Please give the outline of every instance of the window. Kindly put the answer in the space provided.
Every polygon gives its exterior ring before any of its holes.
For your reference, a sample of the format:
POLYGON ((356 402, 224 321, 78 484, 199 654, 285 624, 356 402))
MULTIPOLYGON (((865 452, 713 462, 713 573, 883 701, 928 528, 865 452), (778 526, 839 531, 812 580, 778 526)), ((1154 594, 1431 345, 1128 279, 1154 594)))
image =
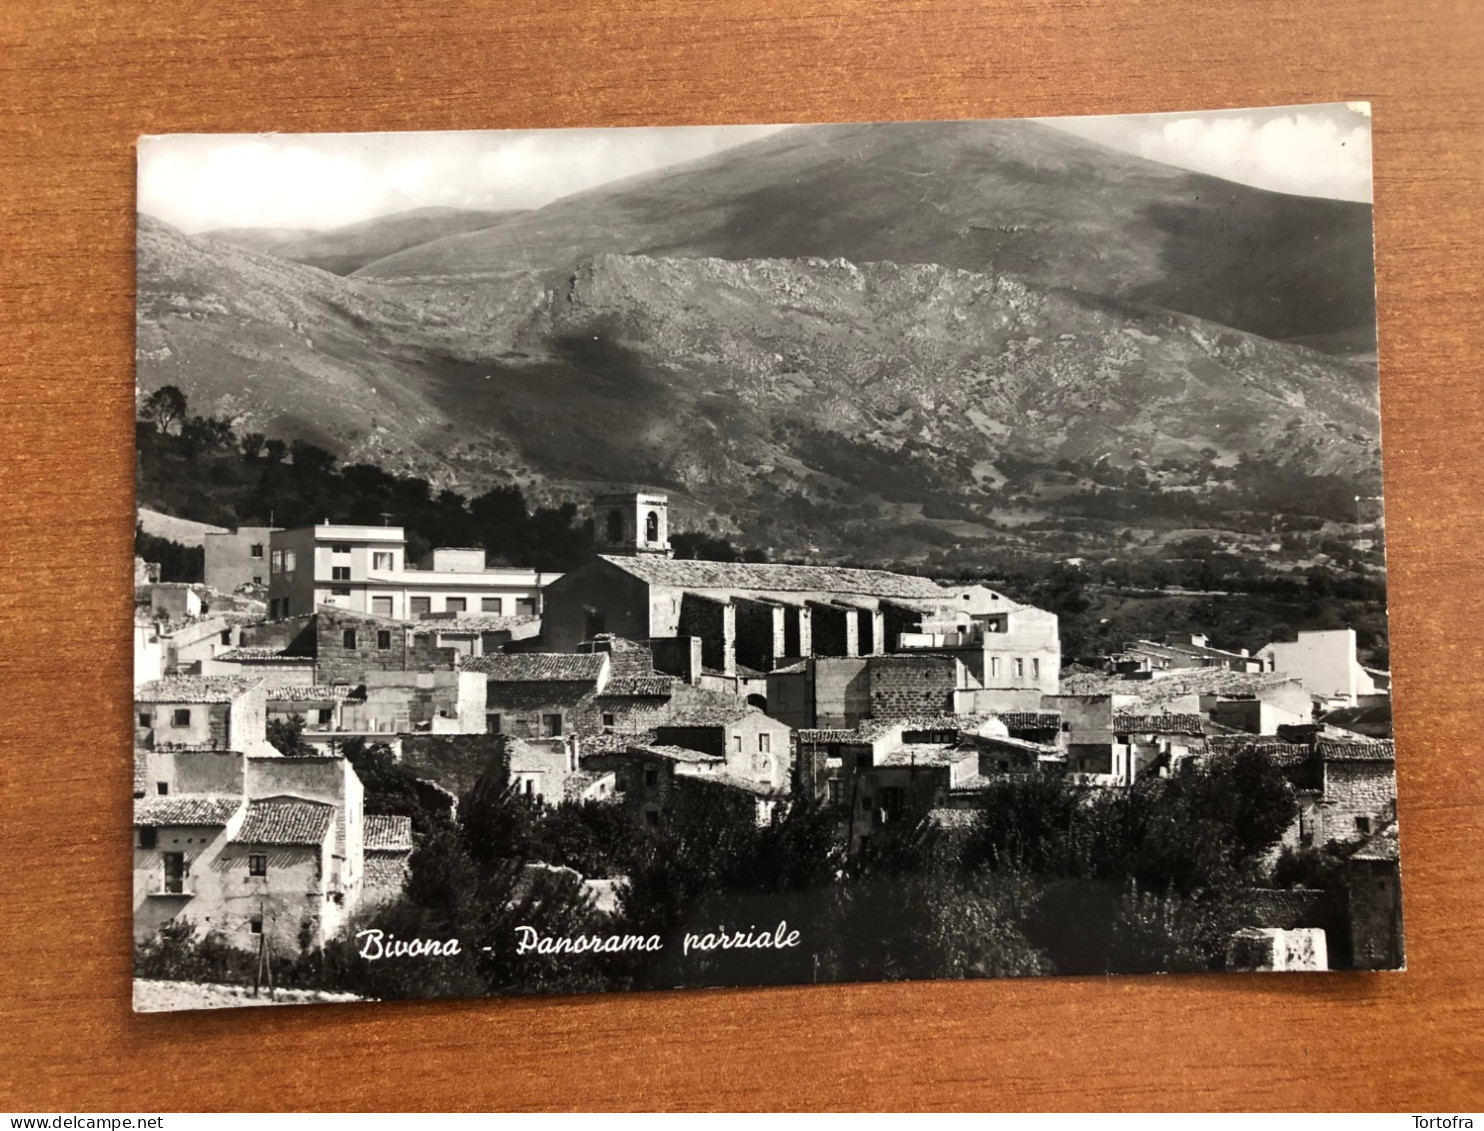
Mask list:
POLYGON ((188 727, 191 723, 191 710, 188 708, 175 708, 172 713, 172 725, 176 727, 188 727))
POLYGON ((351 545, 347 543, 333 543, 331 548, 333 554, 349 554, 351 551, 351 545))
POLYGON ((744 737, 740 734, 733 737, 734 751, 740 755, 743 751, 744 737))
POLYGON ((415 617, 421 615, 429 614, 431 611, 431 598, 426 596, 414 596, 409 599, 409 608, 411 615, 415 617))
POLYGON ((263 932, 263 921, 261 917, 254 917, 250 919, 250 930, 253 935, 261 935, 263 932))
POLYGON ((516 601, 516 615, 521 616, 535 616, 537 611, 536 600, 533 596, 529 598, 518 598, 516 601))
POLYGON ((1072 726, 1071 721, 1063 721, 1061 724, 1061 729, 1063 733, 1070 733, 1072 726))
POLYGON ((164 852, 162 856, 162 891, 166 894, 184 894, 186 890, 186 879, 188 872, 184 854, 179 852, 164 852))
POLYGON ((377 615, 389 617, 393 615, 393 598, 390 596, 374 596, 372 599, 372 612, 377 615))
POLYGON ((288 573, 294 573, 296 570, 296 552, 292 550, 285 550, 283 554, 283 572, 288 573))
POLYGON ((357 648, 357 634, 355 629, 347 629, 343 631, 343 647, 352 650, 357 648))
POLYGON ((351 569, 347 566, 332 566, 332 581, 347 581, 351 580, 351 569))
POLYGON ((250 854, 248 858, 248 875, 254 877, 267 877, 267 856, 264 854, 250 854))
POLYGON ((256 559, 261 559, 264 555, 264 546, 260 543, 255 543, 250 546, 250 557, 256 559))
POLYGON ((391 552, 373 552, 373 569, 377 571, 392 571, 395 569, 394 562, 394 554, 391 552))
POLYGON ((659 519, 658 514, 654 511, 649 511, 646 517, 645 530, 645 536, 646 542, 652 543, 659 541, 659 519))
POLYGON ((524 779, 523 784, 523 792, 528 796, 535 796, 535 780, 532 776, 524 779))
POLYGON ((646 787, 651 788, 657 787, 658 783, 658 771, 653 768, 647 768, 644 775, 646 787))
POLYGON ((502 731, 502 717, 500 713, 489 713, 487 716, 487 732, 491 734, 500 734, 502 731))
POLYGON ((333 596, 341 596, 348 597, 350 594, 350 589, 347 587, 335 587, 330 589, 330 594, 333 596))
POLYGON ((1024 674, 1024 659, 1017 656, 1014 660, 1014 673, 1016 678, 1023 678, 1024 674))
POLYGON ((450 612, 461 613, 467 611, 467 599, 463 597, 447 597, 445 600, 445 611, 450 612))
POLYGON ((1367 836, 1372 830, 1372 823, 1370 818, 1365 816, 1356 816, 1355 821, 1356 832, 1367 836))
POLYGON ((141 712, 138 716, 138 723, 140 727, 147 728, 151 726, 152 720, 152 716, 147 712, 141 712))
POLYGON ((990 657, 990 674, 991 678, 998 678, 1000 674, 1000 661, 999 657, 990 657))
POLYGON ((270 572, 274 574, 283 572, 283 550, 274 550, 271 552, 270 567, 270 572))
POLYGON ((279 619, 280 614, 279 610, 280 602, 278 598, 270 598, 268 603, 269 609, 269 619, 274 620, 279 619))
POLYGON ((220 642, 223 644, 231 644, 231 628, 222 630, 220 634, 220 642))
POLYGON ((157 795, 165 796, 169 794, 169 782, 161 781, 156 782, 157 795))
POLYGON ((145 827, 138 830, 139 838, 139 847, 143 849, 152 849, 156 847, 157 843, 157 830, 152 827, 145 827))
POLYGON ((1032 675, 1034 679, 1039 679, 1041 675, 1041 662, 1039 658, 1032 658, 1032 675))
POLYGON ((771 753, 771 735, 765 733, 758 736, 758 749, 760 753, 771 753))
POLYGON ((616 724, 615 714, 611 713, 602 713, 602 725, 606 731, 612 731, 616 724))
POLYGON ((838 779, 829 779, 826 784, 827 786, 827 798, 829 803, 833 805, 838 805, 842 799, 842 782, 838 779))
POLYGON ((378 650, 389 650, 392 646, 392 635, 390 630, 378 630, 377 635, 377 646, 378 650))
POLYGON ((252 580, 252 584, 256 586, 261 586, 263 583, 263 579, 261 575, 253 575, 252 580))
POLYGON ((860 802, 860 809, 862 813, 869 812, 871 807, 870 798, 867 796, 862 796, 860 802))
POLYGON ((483 597, 481 600, 481 612, 497 615, 503 615, 503 600, 499 597, 483 597))
POLYGON ((542 714, 540 720, 541 737, 546 738, 562 736, 562 716, 558 713, 554 714, 542 714))
POLYGON ((319 708, 317 714, 318 724, 322 727, 329 727, 333 725, 334 713, 333 708, 319 708))
POLYGON ((646 827, 657 828, 660 824, 660 815, 658 811, 654 810, 645 810, 645 817, 646 827))

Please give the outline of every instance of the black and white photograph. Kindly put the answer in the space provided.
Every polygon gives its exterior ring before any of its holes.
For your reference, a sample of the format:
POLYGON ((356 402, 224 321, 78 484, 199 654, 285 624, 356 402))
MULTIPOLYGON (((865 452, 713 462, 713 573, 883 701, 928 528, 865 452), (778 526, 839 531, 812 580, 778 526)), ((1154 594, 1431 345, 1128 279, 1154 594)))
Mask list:
POLYGON ((1405 965, 1388 625, 1368 103, 1083 118, 466 132, 143 136, 138 142, 133 874, 134 1009, 147 1012, 279 1004, 928 979, 1402 969, 1405 965))

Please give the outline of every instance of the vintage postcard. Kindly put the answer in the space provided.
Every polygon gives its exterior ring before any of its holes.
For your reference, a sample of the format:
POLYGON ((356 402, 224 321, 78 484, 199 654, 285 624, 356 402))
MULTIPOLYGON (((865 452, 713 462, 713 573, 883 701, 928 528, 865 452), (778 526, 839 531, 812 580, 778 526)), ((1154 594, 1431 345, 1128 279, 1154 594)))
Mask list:
POLYGON ((139 146, 133 907, 137 1009, 782 983, 1185 971, 1400 969, 1404 963, 1387 627, 1368 105, 1356 103, 1104 118, 463 133, 144 137, 139 146))

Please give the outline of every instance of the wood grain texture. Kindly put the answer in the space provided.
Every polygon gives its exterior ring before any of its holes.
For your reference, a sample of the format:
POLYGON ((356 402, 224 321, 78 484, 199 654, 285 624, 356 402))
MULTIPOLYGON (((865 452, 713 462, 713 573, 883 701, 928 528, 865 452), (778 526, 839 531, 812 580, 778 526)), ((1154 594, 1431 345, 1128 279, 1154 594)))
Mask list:
POLYGON ((415 0, 384 4, 7 0, 0 8, 0 835, 0 1106, 24 1110, 670 1108, 1325 1109, 1476 1110, 1484 1105, 1484 774, 1477 708, 1484 690, 1480 357, 1483 353, 1484 24, 1476 1, 1174 3, 1169 0, 823 0, 635 3, 415 0), (1028 116, 1283 104, 1369 98, 1374 108, 1380 322, 1408 972, 1382 975, 1167 977, 882 985, 281 1009, 136 1018, 129 1010, 129 852, 134 138, 143 132, 427 129, 1028 116))

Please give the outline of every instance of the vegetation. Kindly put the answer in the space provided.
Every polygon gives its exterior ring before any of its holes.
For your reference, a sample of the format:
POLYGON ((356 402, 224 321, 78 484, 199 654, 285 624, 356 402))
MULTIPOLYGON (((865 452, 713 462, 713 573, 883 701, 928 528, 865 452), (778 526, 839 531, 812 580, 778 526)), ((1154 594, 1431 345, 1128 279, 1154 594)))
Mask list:
MULTIPOLYGON (((1262 862, 1297 812, 1291 790, 1280 774, 1255 752, 1120 791, 1085 792, 1058 777, 1032 775, 995 786, 969 831, 947 832, 931 822, 888 824, 850 853, 841 811, 804 799, 780 808, 772 822, 757 824, 751 798, 701 783, 673 794, 661 828, 642 828, 620 804, 545 805, 514 792, 502 758, 460 800, 456 819, 378 746, 346 749, 365 785, 367 812, 406 812, 418 833, 404 897, 359 919, 344 937, 292 961, 276 962, 280 983, 390 998, 750 983, 1219 969, 1251 888, 1275 883, 1262 862), (519 953, 515 943, 529 931, 540 937, 625 936, 659 940, 656 949, 571 954, 519 953), (386 939, 459 939, 459 954, 413 960, 368 960, 359 953, 357 931, 386 939), (798 931, 794 947, 689 949, 683 940, 734 931, 757 935, 798 931), (599 911, 577 875, 622 878, 617 909, 599 911)), ((253 962, 214 937, 193 941, 174 926, 136 951, 139 976, 241 981, 253 962)))

